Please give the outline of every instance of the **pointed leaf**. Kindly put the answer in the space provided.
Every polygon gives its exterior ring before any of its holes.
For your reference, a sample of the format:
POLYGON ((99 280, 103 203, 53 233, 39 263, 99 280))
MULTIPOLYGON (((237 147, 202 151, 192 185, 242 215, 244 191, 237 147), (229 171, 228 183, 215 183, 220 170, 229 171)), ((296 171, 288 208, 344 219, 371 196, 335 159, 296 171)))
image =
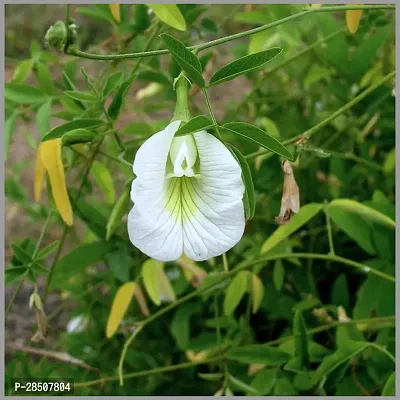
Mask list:
POLYGON ((385 226, 389 228, 395 229, 396 224, 394 220, 382 213, 370 207, 351 199, 335 199, 329 203, 329 208, 339 208, 359 215, 365 219, 385 226))
POLYGON ((261 280, 257 275, 253 274, 252 275, 252 293, 251 291, 252 299, 252 313, 256 313, 260 306, 264 295, 264 288, 263 284, 261 280))
POLYGON ((123 82, 117 91, 108 109, 108 114, 111 119, 116 120, 120 112, 120 110, 126 95, 130 88, 136 76, 137 75, 131 75, 128 79, 123 82))
POLYGON ((7 160, 10 142, 11 142, 12 135, 14 132, 16 124, 16 120, 18 116, 18 112, 14 111, 9 118, 7 118, 4 124, 4 150, 5 160, 7 160))
POLYGON ((128 308, 134 294, 136 283, 134 282, 127 282, 120 287, 117 292, 114 298, 109 316, 107 321, 106 332, 106 337, 110 338, 114 335, 118 328, 128 308))
POLYGON ((250 71, 261 67, 271 60, 283 51, 280 47, 275 47, 264 51, 244 56, 226 65, 214 73, 210 81, 209 86, 213 86, 233 79, 237 76, 246 73, 250 71))
POLYGON ((36 87, 23 84, 13 83, 5 83, 5 89, 4 93, 5 99, 21 104, 30 104, 39 103, 48 100, 48 95, 40 90, 40 89, 36 87))
POLYGON ((240 390, 245 392, 249 392, 255 394, 259 394, 257 390, 254 388, 248 385, 237 378, 236 378, 231 375, 229 375, 228 378, 230 382, 240 390))
POLYGON ((50 124, 50 119, 51 113, 52 103, 51 99, 41 105, 38 109, 36 115, 36 121, 40 137, 43 138, 50 130, 51 129, 50 124))
POLYGON ((160 271, 163 269, 163 263, 159 261, 152 259, 147 259, 142 265, 142 270, 143 282, 146 290, 153 303, 159 306, 161 303, 161 290, 159 280, 160 271))
POLYGON ((301 207, 298 213, 293 216, 290 221, 287 225, 282 225, 277 229, 273 233, 263 244, 261 251, 261 255, 262 254, 266 253, 273 248, 279 243, 290 235, 304 225, 322 209, 324 205, 315 203, 311 203, 301 207))
POLYGON ((248 289, 249 285, 249 280, 250 273, 247 271, 239 271, 236 275, 232 280, 227 289, 224 301, 224 311, 225 315, 231 315, 239 304, 244 295, 248 289))
POLYGON ((175 137, 186 135, 192 133, 199 132, 197 131, 205 130, 214 126, 213 122, 207 117, 203 115, 199 115, 191 119, 187 122, 182 125, 175 134, 174 138, 175 137))
POLYGON ((45 258, 49 255, 59 246, 60 242, 58 240, 51 243, 38 252, 37 256, 34 258, 37 260, 41 260, 45 258))
POLYGON ((182 43, 180 41, 169 35, 164 33, 159 36, 163 39, 175 60, 186 73, 190 79, 194 82, 201 88, 205 87, 205 83, 202 74, 202 68, 200 62, 196 56, 182 43))
POLYGON ((294 317, 293 328, 295 348, 295 357, 299 358, 300 366, 303 368, 308 368, 309 364, 308 341, 307 332, 305 323, 304 319, 300 310, 296 310, 294 317))
POLYGON ((242 122, 231 122, 223 125, 222 127, 248 140, 252 141, 256 143, 262 147, 272 152, 280 155, 290 160, 293 160, 293 156, 286 147, 282 144, 275 138, 269 135, 266 132, 259 128, 250 124, 242 122))
POLYGON ((92 102, 97 101, 97 97, 91 93, 78 91, 71 91, 69 90, 64 92, 65 95, 75 100, 81 101, 84 102, 92 102))
POLYGON ((152 10, 157 17, 159 19, 163 22, 172 27, 178 30, 182 31, 186 31, 186 23, 184 18, 182 14, 176 4, 147 4, 152 10))
POLYGON ((103 88, 103 97, 105 98, 121 85, 124 76, 123 72, 118 71, 120 72, 116 72, 109 76, 103 88))
POLYGON ((91 171, 96 184, 104 195, 105 199, 107 203, 112 204, 115 202, 115 192, 114 188, 113 177, 108 168, 104 164, 100 162, 95 160, 92 165, 91 171))
POLYGON ((396 376, 394 371, 390 376, 386 382, 381 394, 383 396, 395 396, 396 394, 396 376))
POLYGON ((48 141, 54 139, 60 138, 64 133, 80 128, 89 129, 93 129, 105 123, 101 120, 97 119, 77 119, 54 128, 47 133, 42 139, 42 142, 48 141))

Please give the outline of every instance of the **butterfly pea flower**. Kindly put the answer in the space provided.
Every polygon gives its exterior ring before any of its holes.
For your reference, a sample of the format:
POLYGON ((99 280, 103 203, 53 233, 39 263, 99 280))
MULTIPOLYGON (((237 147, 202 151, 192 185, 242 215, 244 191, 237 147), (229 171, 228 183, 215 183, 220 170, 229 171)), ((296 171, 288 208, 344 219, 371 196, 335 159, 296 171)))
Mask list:
POLYGON ((223 254, 239 242, 244 232, 245 220, 243 201, 244 187, 239 164, 225 145, 209 132, 203 130, 184 136, 174 137, 181 123, 189 119, 187 104, 187 79, 183 77, 178 80, 176 89, 178 99, 174 118, 165 129, 155 134, 145 141, 136 154, 133 165, 133 171, 136 177, 131 185, 131 199, 134 205, 128 216, 128 231, 131 242, 144 253, 154 259, 162 261, 176 261, 183 255, 195 261, 202 261, 223 254))

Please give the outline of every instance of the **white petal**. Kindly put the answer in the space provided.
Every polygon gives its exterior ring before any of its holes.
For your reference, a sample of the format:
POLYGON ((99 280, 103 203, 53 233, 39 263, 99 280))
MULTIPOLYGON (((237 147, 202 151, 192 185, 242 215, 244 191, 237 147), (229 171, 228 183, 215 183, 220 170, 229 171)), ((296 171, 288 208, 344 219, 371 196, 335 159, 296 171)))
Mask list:
POLYGON ((198 261, 205 260, 223 254, 237 244, 244 232, 245 220, 243 202, 244 187, 241 175, 241 168, 228 149, 217 139, 205 131, 194 133, 200 161, 200 179, 184 179, 182 202, 182 206, 184 253, 193 260, 198 261))
MULTIPOLYGON (((205 260, 222 254, 234 246, 242 237, 245 224, 243 201, 244 187, 241 176, 241 168, 229 151, 220 141, 205 131, 198 132, 193 135, 197 146, 200 173, 193 177, 184 176, 167 178, 167 167, 169 147, 179 123, 171 129, 167 129, 153 136, 159 135, 151 145, 146 146, 151 138, 139 150, 134 163, 134 171, 137 176, 132 186, 132 199, 135 204, 128 217, 128 230, 130 239, 135 246, 152 258, 162 261, 176 260, 184 253, 190 258, 197 261, 205 260)), ((186 159, 194 159, 190 154, 186 152, 186 159)), ((177 150, 175 158, 180 154, 177 150)))

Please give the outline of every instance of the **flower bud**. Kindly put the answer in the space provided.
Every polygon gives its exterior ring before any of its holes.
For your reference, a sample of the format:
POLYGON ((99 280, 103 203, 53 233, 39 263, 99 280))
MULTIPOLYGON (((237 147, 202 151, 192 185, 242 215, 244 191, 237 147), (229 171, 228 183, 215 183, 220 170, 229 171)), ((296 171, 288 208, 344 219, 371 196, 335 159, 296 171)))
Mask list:
POLYGON ((63 21, 59 20, 53 25, 49 28, 45 36, 45 40, 46 44, 55 49, 59 50, 63 50, 66 43, 68 34, 67 33, 67 29, 63 21))

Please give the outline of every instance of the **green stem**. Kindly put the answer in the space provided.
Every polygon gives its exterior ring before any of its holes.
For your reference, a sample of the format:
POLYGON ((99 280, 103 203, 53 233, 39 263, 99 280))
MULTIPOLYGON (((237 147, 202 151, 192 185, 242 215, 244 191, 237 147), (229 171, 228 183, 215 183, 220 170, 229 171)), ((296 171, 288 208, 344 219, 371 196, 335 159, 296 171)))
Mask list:
MULTIPOLYGON (((190 46, 188 50, 195 50, 199 51, 238 39, 253 35, 287 22, 291 21, 309 14, 321 12, 343 11, 350 10, 381 9, 395 9, 395 5, 350 5, 346 6, 335 6, 323 7, 316 9, 309 9, 279 20, 272 23, 255 28, 247 31, 232 35, 195 46, 190 46)), ((84 52, 73 48, 69 48, 67 54, 79 57, 98 60, 110 60, 131 59, 169 54, 169 50, 159 50, 146 52, 119 54, 102 55, 84 52)))
POLYGON ((23 277, 17 287, 7 307, 5 314, 5 320, 6 320, 11 309, 24 283, 27 277, 27 272, 25 272, 23 277))
MULTIPOLYGON (((383 325, 381 327, 393 326, 396 320, 395 316, 389 316, 387 317, 382 317, 352 320, 344 322, 340 321, 335 321, 331 323, 307 330, 307 335, 311 335, 317 333, 331 329, 339 326, 360 324, 363 325, 370 325, 377 329, 379 324, 383 325)), ((189 362, 163 367, 159 367, 149 370, 130 373, 124 375, 124 379, 136 378, 169 372, 181 369, 191 368, 203 364, 209 364, 220 361, 225 359, 224 355, 213 358, 194 362, 189 362)), ((106 377, 90 381, 75 383, 74 387, 79 388, 92 386, 105 383, 104 382, 118 381, 121 377, 117 376, 106 377)), ((264 344, 270 346, 280 344, 294 339, 294 335, 289 336, 284 336, 266 343, 264 344)))
POLYGON ((322 44, 327 42, 331 40, 341 34, 347 31, 345 27, 321 39, 316 41, 312 44, 306 47, 302 50, 296 53, 284 60, 279 63, 274 67, 266 71, 261 75, 258 78, 251 91, 247 94, 243 100, 231 114, 229 119, 234 119, 240 111, 246 104, 249 100, 260 87, 263 82, 265 77, 272 74, 306 54, 310 52, 322 44))
POLYGON ((324 148, 324 151, 335 157, 343 159, 351 160, 364 165, 368 167, 372 168, 378 171, 383 171, 383 167, 380 165, 373 162, 357 156, 351 153, 342 153, 326 149, 326 151, 324 148))
POLYGON ((332 230, 331 223, 330 219, 329 212, 327 205, 326 206, 325 204, 324 211, 326 217, 326 221, 328 237, 330 253, 328 254, 335 255, 334 245, 333 240, 332 230))
MULTIPOLYGON (((284 145, 291 144, 301 139, 309 139, 313 136, 319 131, 339 116, 357 104, 375 90, 384 84, 392 79, 395 75, 395 71, 393 71, 368 88, 349 102, 325 119, 310 129, 303 133, 294 137, 283 142, 284 145)), ((247 159, 251 159, 263 154, 268 153, 268 150, 263 149, 256 152, 249 154, 244 157, 247 159)))
POLYGON ((131 335, 125 343, 121 355, 119 362, 118 368, 118 372, 120 384, 120 386, 123 386, 123 364, 126 354, 127 351, 130 345, 135 338, 141 330, 142 330, 143 326, 138 326, 131 335))
POLYGON ((221 137, 216 119, 213 111, 212 108, 208 94, 207 90, 208 89, 204 88, 202 90, 207 106, 209 113, 216 130, 217 136, 220 140, 222 140, 221 137))

